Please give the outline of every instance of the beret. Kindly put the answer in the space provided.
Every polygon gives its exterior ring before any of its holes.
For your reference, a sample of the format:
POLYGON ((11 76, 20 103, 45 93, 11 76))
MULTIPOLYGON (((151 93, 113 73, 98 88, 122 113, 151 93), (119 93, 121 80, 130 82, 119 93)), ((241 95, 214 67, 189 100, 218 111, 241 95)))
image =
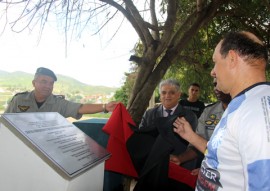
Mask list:
POLYGON ((35 75, 44 75, 52 77, 54 80, 55 81, 57 81, 57 78, 53 71, 47 68, 42 67, 38 67, 40 68, 37 68, 35 75))

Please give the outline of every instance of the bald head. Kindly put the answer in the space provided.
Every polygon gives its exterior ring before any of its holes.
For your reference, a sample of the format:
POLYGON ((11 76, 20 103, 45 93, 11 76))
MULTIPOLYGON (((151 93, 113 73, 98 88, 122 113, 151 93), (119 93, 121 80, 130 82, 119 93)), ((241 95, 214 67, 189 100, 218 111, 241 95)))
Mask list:
POLYGON ((253 41, 257 43, 262 45, 263 46, 264 46, 263 42, 256 36, 252 33, 246 31, 242 31, 239 33, 241 33, 246 36, 246 37, 251 39, 253 41))

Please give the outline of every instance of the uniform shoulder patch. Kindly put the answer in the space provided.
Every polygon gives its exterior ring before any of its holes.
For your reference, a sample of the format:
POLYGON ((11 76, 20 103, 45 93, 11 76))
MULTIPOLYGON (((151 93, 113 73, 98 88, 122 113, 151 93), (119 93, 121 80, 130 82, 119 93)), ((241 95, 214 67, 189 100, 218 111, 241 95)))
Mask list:
POLYGON ((28 106, 18 105, 19 110, 22 112, 26 112, 30 107, 31 106, 28 106))
POLYGON ((13 97, 12 96, 11 103, 15 97, 19 95, 22 95, 30 93, 27 91, 23 92, 16 93, 13 97))
POLYGON ((65 95, 54 95, 55 98, 64 99, 65 99, 65 95))
POLYGON ((205 108, 210 107, 217 103, 218 102, 216 102, 208 104, 205 108))
POLYGON ((20 92, 15 94, 14 96, 21 95, 29 93, 30 92, 26 91, 24 92, 20 92))

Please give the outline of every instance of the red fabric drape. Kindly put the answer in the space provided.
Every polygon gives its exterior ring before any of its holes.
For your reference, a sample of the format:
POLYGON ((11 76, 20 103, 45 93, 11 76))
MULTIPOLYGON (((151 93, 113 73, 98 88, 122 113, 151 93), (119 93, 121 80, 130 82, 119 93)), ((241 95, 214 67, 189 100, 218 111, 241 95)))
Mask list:
POLYGON ((105 170, 108 170, 134 177, 137 177, 138 175, 133 165, 125 144, 128 139, 133 133, 133 131, 129 128, 128 123, 135 125, 135 124, 132 119, 125 107, 122 103, 121 103, 116 106, 116 107, 108 121, 103 128, 103 131, 110 135, 109 138, 107 146, 107 150, 111 153, 111 157, 105 162, 105 170))
MULTIPOLYGON (((108 121, 103 128, 104 132, 110 135, 107 146, 107 150, 112 154, 110 158, 105 162, 105 170, 113 171, 119 173, 129 176, 134 177, 139 177, 133 165, 125 144, 128 139, 133 133, 131 129, 128 124, 131 124, 135 126, 135 124, 132 119, 125 107, 121 102, 116 107, 108 121)), ((169 171, 168 176, 173 179, 186 184, 194 188, 196 183, 197 176, 191 175, 189 170, 170 162, 169 167, 169 171)))

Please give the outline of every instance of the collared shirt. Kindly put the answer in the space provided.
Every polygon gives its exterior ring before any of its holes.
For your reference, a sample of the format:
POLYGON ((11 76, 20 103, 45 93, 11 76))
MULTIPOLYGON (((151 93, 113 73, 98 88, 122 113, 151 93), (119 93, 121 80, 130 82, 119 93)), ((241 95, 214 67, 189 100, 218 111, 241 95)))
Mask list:
POLYGON ((198 134, 207 140, 209 140, 216 126, 220 120, 224 112, 224 108, 223 107, 222 102, 218 102, 206 107, 200 118, 198 120, 198 125, 196 131, 197 135, 198 134))
MULTIPOLYGON (((163 117, 167 117, 168 115, 169 114, 165 111, 168 109, 163 106, 162 109, 163 107, 163 117)), ((169 115, 172 115, 177 107, 179 105, 177 104, 176 106, 170 109, 171 110, 172 110, 171 114, 169 115)))
POLYGON ((76 119, 79 119, 83 116, 77 112, 81 106, 82 105, 79 103, 75 103, 64 99, 63 97, 54 95, 50 95, 42 105, 39 109, 38 107, 34 96, 34 91, 30 91, 32 92, 26 92, 20 93, 15 95, 9 104, 6 110, 5 109, 5 113, 10 113, 31 112, 57 112, 59 113, 66 118, 68 117, 72 117, 76 119))

